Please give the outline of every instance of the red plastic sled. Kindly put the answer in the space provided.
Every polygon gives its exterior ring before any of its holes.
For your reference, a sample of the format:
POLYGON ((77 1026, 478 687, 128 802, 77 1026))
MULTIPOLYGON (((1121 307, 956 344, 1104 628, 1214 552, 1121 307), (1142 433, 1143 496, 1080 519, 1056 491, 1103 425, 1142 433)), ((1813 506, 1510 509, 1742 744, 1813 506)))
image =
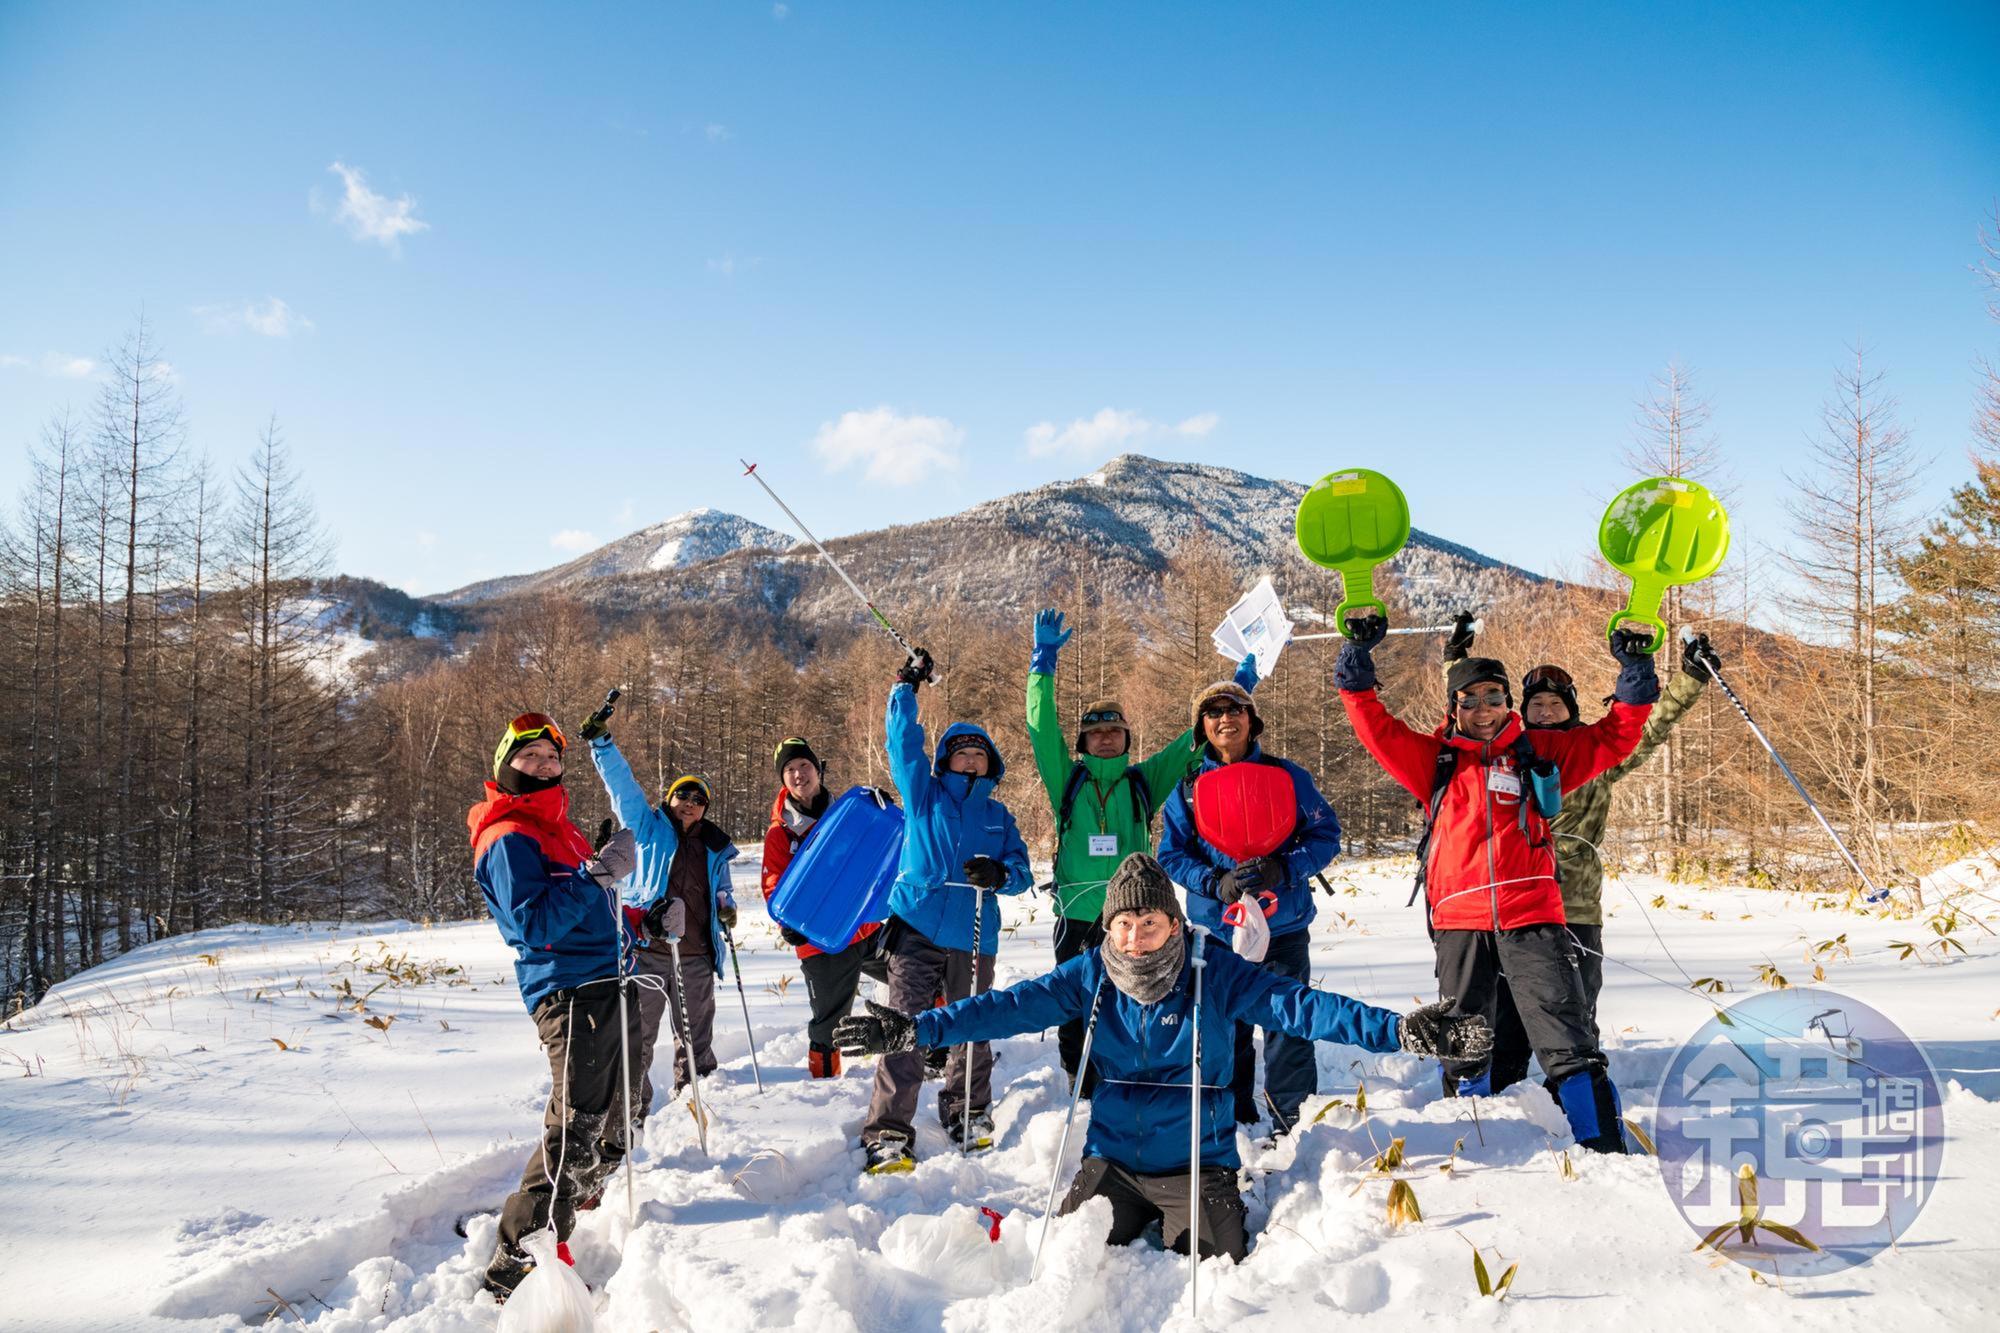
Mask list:
POLYGON ((1277 765, 1244 761, 1203 772, 1194 783, 1193 802, 1195 829, 1204 841, 1236 862, 1246 861, 1272 853, 1292 836, 1297 822, 1298 798, 1288 772, 1277 765))

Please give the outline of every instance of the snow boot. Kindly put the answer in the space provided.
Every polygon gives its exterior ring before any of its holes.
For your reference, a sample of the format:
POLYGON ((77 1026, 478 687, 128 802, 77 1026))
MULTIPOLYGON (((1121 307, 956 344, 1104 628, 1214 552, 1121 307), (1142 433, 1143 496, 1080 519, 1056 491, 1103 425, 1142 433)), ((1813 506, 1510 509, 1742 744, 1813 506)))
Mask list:
POLYGON ((1621 1099, 1605 1071, 1586 1069, 1570 1074, 1555 1085, 1552 1094, 1568 1119, 1579 1148, 1592 1152, 1620 1155, 1628 1153, 1623 1133, 1621 1099))
POLYGON ((906 1136, 893 1131, 883 1131, 876 1141, 865 1145, 867 1160, 865 1173, 872 1176, 913 1172, 915 1159, 906 1136))
MULTIPOLYGON (((983 1151, 992 1148, 995 1132, 992 1119, 988 1111, 981 1109, 973 1111, 970 1117, 970 1151, 983 1151)), ((964 1116, 950 1118, 946 1127, 953 1145, 963 1150, 967 1147, 966 1124, 964 1116)))
POLYGON ((816 1079, 837 1078, 841 1072, 841 1062, 839 1053, 836 1049, 815 1044, 810 1046, 808 1059, 809 1077, 816 1079))
POLYGON ((505 1304, 533 1267, 533 1259, 523 1252, 508 1246, 503 1242, 498 1243, 483 1277, 482 1287, 494 1295, 496 1303, 505 1304))

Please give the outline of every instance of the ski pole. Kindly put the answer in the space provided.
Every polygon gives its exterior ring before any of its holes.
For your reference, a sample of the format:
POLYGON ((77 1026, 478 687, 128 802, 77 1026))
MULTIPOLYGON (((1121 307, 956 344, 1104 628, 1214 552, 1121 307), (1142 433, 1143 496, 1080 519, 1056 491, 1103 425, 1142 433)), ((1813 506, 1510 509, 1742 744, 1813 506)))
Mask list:
POLYGON ((758 465, 739 458, 745 469, 745 475, 751 477, 786 514, 877 622, 913 660, 918 651, 902 636, 793 510, 786 504, 757 472, 758 465))
MULTIPOLYGON (((1448 633, 1452 632, 1456 627, 1450 624, 1427 626, 1395 627, 1387 630, 1386 634, 1391 636, 1448 633)), ((1291 635, 1288 641, 1295 642, 1341 638, 1346 637, 1343 631, 1333 631, 1291 635)), ((1471 627, 1475 633, 1483 629, 1483 621, 1474 621, 1471 627)))
MULTIPOLYGON (((1785 776, 1852 870, 1869 889, 1864 901, 1871 904, 1887 900, 1889 892, 1875 884, 1827 819, 1795 773, 1776 749, 1722 673, 1719 659, 1712 649, 1699 650, 1703 664, 1785 776)), ((1684 645, 1696 637, 1691 627, 1683 626, 1680 634, 1684 645)))
POLYGON ((1090 1016, 1081 1047, 1076 1077, 1072 1089, 1062 1135, 1052 1168, 1048 1191, 1045 1203, 1044 1218, 1031 1271, 1030 1283, 1036 1280, 1054 1212, 1056 1191, 1073 1125, 1073 1118, 1088 1071, 1091 1050, 1102 997, 1103 983, 1101 979, 1094 993, 1090 1016))
MULTIPOLYGON (((636 1222, 636 1211, 633 1158, 634 1146, 632 1128, 632 1089, 627 998, 628 964, 630 948, 625 918, 617 897, 607 890, 618 935, 617 983, 619 988, 620 1059, 622 1084, 621 1100, 623 1111, 624 1170, 628 1209, 628 1228, 636 1222)), ((614 831, 614 821, 607 817, 600 824, 593 848, 600 853, 614 831)), ((600 712, 607 717, 619 691, 613 688, 600 712)))
POLYGON ((1200 1221, 1200 1172, 1202 1129, 1202 1096, 1200 1011, 1205 967, 1205 942, 1208 931, 1196 924, 1193 928, 1193 951, 1192 955, 1193 985, 1191 1088, 1189 1260, 1188 1310, 1191 1317, 1198 1311, 1198 1276, 1200 1221))
MULTIPOLYGON (((962 1109, 962 1130, 961 1149, 963 1154, 969 1154, 972 1150, 970 1127, 971 1122, 973 1075, 978 1043, 968 1043, 966 1050, 964 1105, 962 1109)), ((983 886, 974 884, 975 906, 972 931, 971 976, 969 994, 975 998, 979 993, 979 974, 981 931, 983 920, 983 886)))
POLYGON ((724 924, 723 931, 746 1024, 746 1031, 757 1089, 760 1096, 764 1090, 761 1078, 761 1070, 758 1062, 753 1029, 747 1004, 747 999, 732 932, 728 925, 724 924))
POLYGON ((690 1024, 679 950, 680 932, 671 922, 666 937, 672 961, 674 993, 681 1002, 675 1006, 678 1032, 682 1052, 686 1057, 688 1079, 694 1114, 697 1125, 699 1145, 705 1157, 709 1156, 706 1131, 706 1121, 700 1098, 698 1064, 694 1048, 690 1038, 690 1024))

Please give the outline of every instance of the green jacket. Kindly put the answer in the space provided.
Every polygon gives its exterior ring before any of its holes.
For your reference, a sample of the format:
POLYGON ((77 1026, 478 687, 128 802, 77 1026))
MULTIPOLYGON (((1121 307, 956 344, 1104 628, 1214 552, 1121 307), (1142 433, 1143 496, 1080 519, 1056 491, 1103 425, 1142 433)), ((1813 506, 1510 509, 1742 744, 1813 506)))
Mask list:
POLYGON ((1053 675, 1030 671, 1026 691, 1027 728, 1037 768, 1054 814, 1060 819, 1062 798, 1076 764, 1083 765, 1087 775, 1074 801, 1069 828, 1059 828, 1054 870, 1058 908, 1066 918, 1094 921, 1101 913, 1108 881, 1126 855, 1151 851, 1150 821, 1140 822, 1127 782, 1144 783, 1147 810, 1156 812, 1179 783, 1198 768, 1202 752, 1192 744, 1192 730, 1182 732, 1154 755, 1135 763, 1126 755, 1104 758, 1076 754, 1058 716, 1053 675), (1111 850, 1092 854, 1092 837, 1111 837, 1111 850))
POLYGON ((1552 824, 1565 914, 1570 924, 1601 925, 1603 920, 1601 899, 1604 870, 1599 853, 1611 809, 1613 784, 1637 771, 1701 695, 1705 682, 1683 672, 1675 672, 1652 710, 1638 745, 1626 760, 1562 798, 1562 809, 1552 824))
POLYGON ((1640 769, 1699 697, 1706 683, 1680 670, 1670 679, 1652 710, 1636 749, 1624 761, 1577 789, 1563 794, 1561 810, 1552 824, 1564 912, 1568 923, 1597 926, 1603 923, 1601 898, 1604 871, 1598 848, 1602 844, 1612 804, 1612 785, 1640 769))

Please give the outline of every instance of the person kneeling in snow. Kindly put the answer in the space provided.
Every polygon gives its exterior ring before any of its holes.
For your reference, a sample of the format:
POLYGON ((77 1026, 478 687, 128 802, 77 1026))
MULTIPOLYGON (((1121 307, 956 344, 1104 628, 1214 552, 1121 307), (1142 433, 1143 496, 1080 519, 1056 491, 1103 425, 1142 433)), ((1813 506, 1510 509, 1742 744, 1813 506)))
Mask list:
MULTIPOLYGON (((1355 734, 1386 772, 1423 804, 1428 822, 1419 847, 1419 886, 1425 892, 1440 994, 1454 996, 1460 1012, 1481 1013, 1492 1028, 1502 994, 1509 994, 1519 1022, 1580 1147, 1603 1153, 1625 1153, 1620 1100, 1591 1020, 1573 943, 1567 931, 1550 825, 1558 800, 1631 755, 1660 690, 1644 632, 1621 629, 1613 633, 1609 649, 1621 668, 1612 709, 1596 722, 1570 730, 1526 729, 1513 709, 1509 673, 1496 659, 1467 657, 1449 670, 1452 717, 1434 734, 1421 733, 1392 715, 1378 697, 1372 651, 1388 632, 1384 616, 1350 617, 1334 677, 1355 734)), ((1447 1094, 1482 1092, 1488 1060, 1446 1059, 1443 1078, 1447 1094)))
POLYGON ((565 739, 556 724, 543 713, 516 716, 498 746, 484 800, 467 812, 477 881, 504 940, 514 949, 516 977, 543 1044, 552 1084, 540 1141, 501 1211, 496 1249, 485 1275, 484 1286, 504 1302, 533 1266, 520 1240, 549 1225, 564 1242, 575 1226, 576 1212, 625 1159, 624 1110, 618 1099, 622 1043, 638 1044, 638 1008, 628 1004, 626 1028, 620 1030, 621 922, 615 886, 636 864, 635 841, 629 829, 616 832, 597 853, 570 820, 562 782, 565 739))
MULTIPOLYGON (((890 1004, 910 1013, 929 1007, 941 986, 948 999, 990 987, 1001 927, 995 893, 1022 893, 1033 883, 1026 848, 1010 811, 990 794, 1006 772, 998 751, 982 727, 954 722, 942 735, 933 755, 926 755, 924 730, 917 718, 916 689, 932 675, 932 659, 919 649, 899 671, 886 708, 885 738, 893 780, 904 798, 905 833, 898 874, 889 902, 892 915, 885 932, 890 1004)), ((871 1175, 913 1169, 914 1115, 925 1069, 923 1056, 906 1046, 878 1063, 868 1119, 862 1134, 871 1175)), ((939 1098, 939 1117, 955 1144, 975 1150, 991 1147, 990 1093, 991 1053, 984 1043, 951 1054, 939 1098), (970 1066, 970 1138, 967 1142, 967 1061, 970 1066)))
POLYGON ((1369 1050, 1480 1060, 1490 1050, 1491 1033, 1481 1016, 1451 1014, 1449 999, 1400 1016, 1245 962, 1227 949, 1208 949, 1198 1013, 1189 933, 1170 879, 1154 858, 1135 852, 1121 864, 1107 889, 1104 910, 1106 942, 1060 965, 1047 975, 911 1017, 870 1002, 868 1015, 845 1019, 836 1029, 836 1043, 850 1055, 907 1053, 920 1043, 948 1045, 1020 1035, 1079 1018, 1091 1023, 1090 1058, 1098 1077, 1082 1166, 1059 1210, 1070 1214, 1093 1196, 1110 1199, 1113 1217, 1108 1244, 1127 1245, 1157 1220, 1165 1243, 1183 1254, 1188 1249, 1190 1100, 1194 1032, 1200 1030, 1202 1105, 1200 1254, 1244 1258, 1248 1248, 1230 1085, 1235 1058, 1234 1026, 1242 1020, 1309 1040, 1336 1041, 1369 1050))

